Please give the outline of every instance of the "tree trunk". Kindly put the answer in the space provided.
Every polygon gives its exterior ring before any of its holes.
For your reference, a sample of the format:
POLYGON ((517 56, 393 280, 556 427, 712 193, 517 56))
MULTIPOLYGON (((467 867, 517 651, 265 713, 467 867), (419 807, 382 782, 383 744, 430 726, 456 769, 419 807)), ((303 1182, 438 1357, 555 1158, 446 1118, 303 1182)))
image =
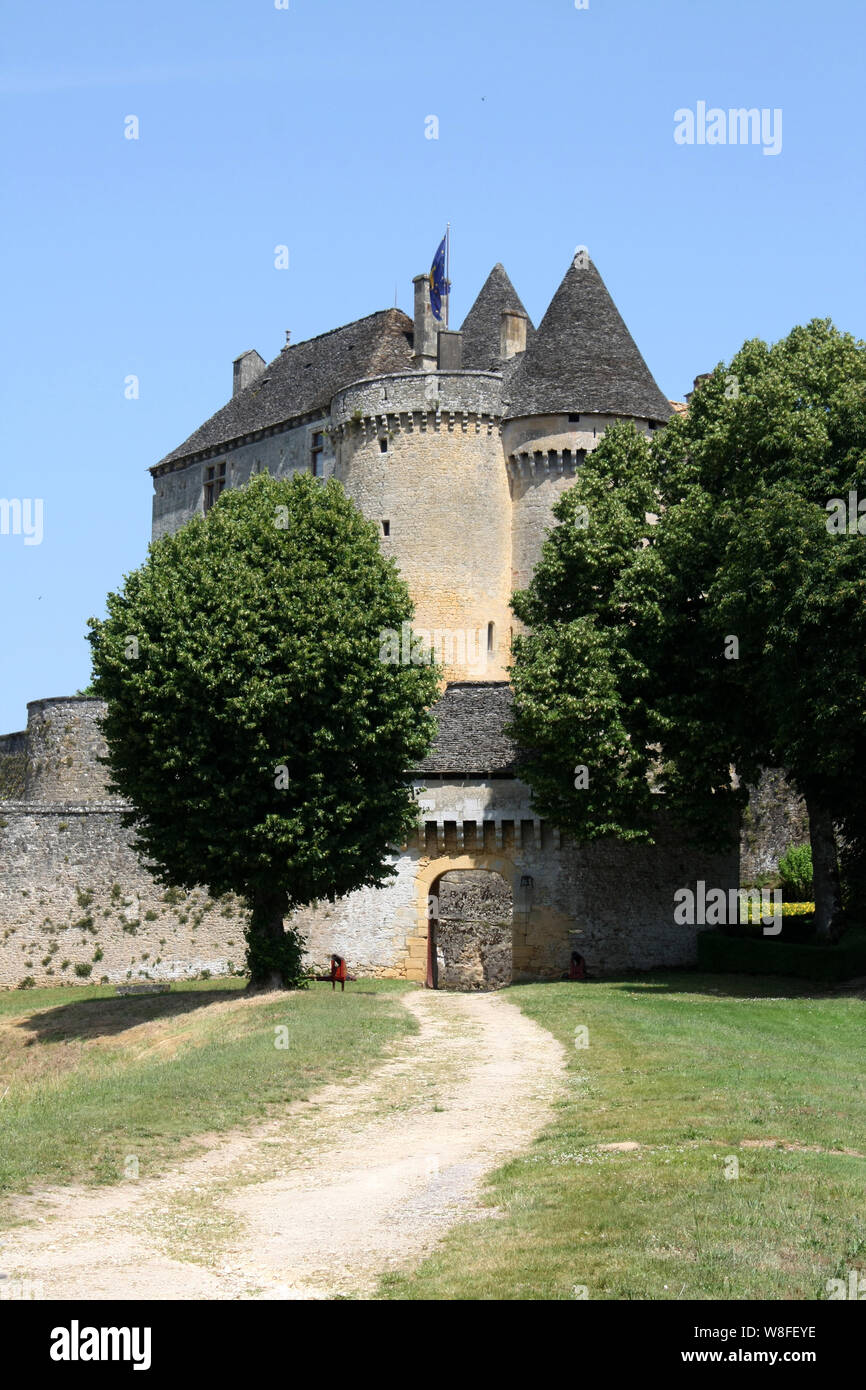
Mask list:
POLYGON ((818 939, 828 942, 836 941, 841 933, 842 917, 841 892, 836 842, 832 815, 822 806, 807 795, 806 800, 812 853, 816 935, 818 939))
POLYGON ((288 898, 285 892, 257 888, 252 895, 251 918, 248 936, 248 961, 250 972, 248 991, 253 992, 280 990, 287 987, 282 974, 277 964, 285 935, 284 918, 288 909, 288 898))

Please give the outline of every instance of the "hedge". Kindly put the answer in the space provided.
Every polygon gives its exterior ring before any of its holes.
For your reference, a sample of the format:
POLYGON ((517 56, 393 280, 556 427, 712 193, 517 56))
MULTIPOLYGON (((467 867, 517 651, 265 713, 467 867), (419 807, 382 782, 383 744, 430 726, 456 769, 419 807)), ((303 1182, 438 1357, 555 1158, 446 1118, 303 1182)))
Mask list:
POLYGON ((714 930, 700 931, 697 939, 699 968, 708 972, 788 975, 825 983, 833 983, 866 975, 866 928, 853 926, 833 945, 791 942, 777 939, 727 935, 714 930))

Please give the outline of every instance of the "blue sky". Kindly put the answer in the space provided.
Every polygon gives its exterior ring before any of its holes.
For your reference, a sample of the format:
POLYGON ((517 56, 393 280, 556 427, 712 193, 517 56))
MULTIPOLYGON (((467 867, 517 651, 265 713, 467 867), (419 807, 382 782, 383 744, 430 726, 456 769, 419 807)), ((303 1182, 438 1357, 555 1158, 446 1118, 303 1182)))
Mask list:
POLYGON ((105 594, 144 558, 149 537, 151 484, 147 469, 230 396, 232 358, 254 346, 270 361, 290 328, 294 342, 394 303, 411 310, 411 276, 426 270, 448 219, 452 225, 452 324, 461 320, 492 264, 503 261, 536 324, 580 243, 587 245, 662 390, 681 399, 694 378, 754 335, 773 340, 815 315, 866 337, 862 89, 866 13, 861 0, 655 0, 592 0, 579 11, 572 0, 365 0, 288 0, 208 0, 11 4, 0 9, 0 191, 4 273, 0 497, 44 500, 42 544, 0 534, 1 733, 24 727, 29 699, 71 693, 90 678, 85 619, 103 611, 105 594), (776 157, 755 146, 676 145, 673 112, 698 104, 783 110, 783 144, 776 157), (274 247, 289 246, 289 270, 274 269, 274 247), (125 117, 139 117, 140 139, 124 139, 125 117), (439 139, 424 138, 427 116, 439 117, 439 139), (139 377, 139 400, 125 399, 124 382, 139 377))

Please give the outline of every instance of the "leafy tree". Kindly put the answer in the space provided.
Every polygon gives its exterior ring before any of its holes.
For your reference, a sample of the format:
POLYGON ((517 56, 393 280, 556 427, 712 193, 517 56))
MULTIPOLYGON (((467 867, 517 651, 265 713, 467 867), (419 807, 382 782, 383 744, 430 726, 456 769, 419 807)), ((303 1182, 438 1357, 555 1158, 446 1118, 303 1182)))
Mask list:
POLYGON ((789 900, 796 901, 810 902, 813 889, 813 872, 810 845, 790 846, 779 860, 778 867, 779 874, 785 893, 789 900))
POLYGON ((104 726, 113 789, 129 800, 137 850, 154 864, 159 880, 178 889, 205 883, 216 896, 233 890, 248 903, 247 960, 251 988, 289 987, 300 982, 302 942, 283 920, 296 907, 384 882, 392 872, 385 857, 413 826, 416 814, 403 774, 428 750, 434 726, 428 708, 436 698, 439 674, 433 664, 403 664, 381 659, 382 631, 400 631, 413 613, 408 592, 393 563, 382 556, 375 527, 364 520, 336 481, 321 485, 305 474, 286 482, 261 474, 242 490, 228 490, 208 513, 151 546, 147 559, 108 600, 105 621, 90 620, 96 693, 109 702, 104 726))
POLYGON ((561 826, 586 839, 605 833, 649 835, 650 785, 664 789, 666 806, 699 843, 719 847, 733 832, 735 811, 763 766, 782 766, 805 797, 809 813, 818 935, 833 937, 840 928, 840 896, 834 823, 850 845, 862 844, 866 805, 862 770, 866 736, 866 346, 818 320, 771 347, 753 340, 699 385, 685 417, 675 417, 650 445, 628 424, 610 429, 554 512, 560 524, 551 534, 529 589, 514 598, 515 615, 534 629, 515 643, 516 738, 529 750, 526 771, 543 814, 559 814, 561 826), (595 691, 604 691, 604 708, 597 706, 618 752, 599 744, 590 795, 570 785, 562 753, 591 742, 591 726, 552 738, 559 710, 571 702, 576 719, 595 691), (833 522, 844 499, 848 524, 843 532, 833 522))

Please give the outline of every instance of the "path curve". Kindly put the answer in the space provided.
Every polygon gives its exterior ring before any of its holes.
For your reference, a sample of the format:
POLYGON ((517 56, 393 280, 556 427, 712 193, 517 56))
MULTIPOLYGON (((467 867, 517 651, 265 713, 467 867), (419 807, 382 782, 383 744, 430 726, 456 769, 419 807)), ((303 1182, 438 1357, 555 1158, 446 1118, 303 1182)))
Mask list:
POLYGON ((419 1029, 364 1078, 327 1086, 266 1124, 225 1134, 207 1152, 159 1177, 104 1189, 64 1188, 13 1199, 14 1211, 28 1224, 8 1230, 0 1241, 0 1267, 13 1278, 40 1281, 47 1299, 311 1299, 372 1295, 383 1272, 414 1267, 456 1220, 489 1218, 492 1210, 479 1202, 483 1174, 526 1147, 551 1115, 551 1104, 563 1090, 564 1047, 501 994, 454 994, 421 990, 399 997, 418 1019, 419 1029))

